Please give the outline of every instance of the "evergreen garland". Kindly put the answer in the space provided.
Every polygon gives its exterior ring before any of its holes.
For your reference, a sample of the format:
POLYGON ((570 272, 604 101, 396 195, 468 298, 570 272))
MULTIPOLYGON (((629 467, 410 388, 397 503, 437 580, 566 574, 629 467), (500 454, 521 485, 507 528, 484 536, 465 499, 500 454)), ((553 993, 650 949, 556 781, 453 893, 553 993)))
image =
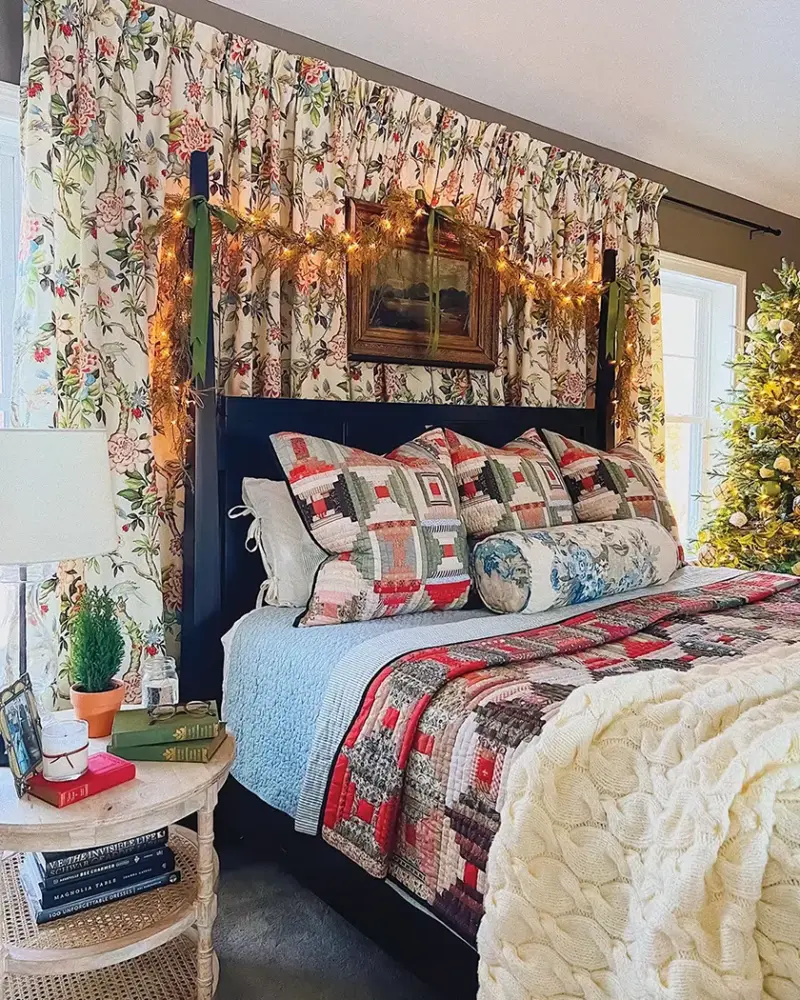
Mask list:
POLYGON ((124 649, 124 643, 113 600, 106 588, 100 589, 95 587, 87 590, 81 597, 79 606, 70 623, 71 646, 70 659, 70 676, 73 685, 82 692, 98 693, 109 689, 122 661, 124 649))
POLYGON ((717 473, 721 481, 715 492, 716 506, 698 535, 700 563, 746 569, 762 569, 800 575, 800 278, 796 267, 783 262, 777 273, 780 287, 773 289, 766 285, 756 292, 757 310, 748 320, 747 347, 731 362, 737 380, 728 403, 721 408, 727 424, 722 436, 726 444, 724 469, 717 473))

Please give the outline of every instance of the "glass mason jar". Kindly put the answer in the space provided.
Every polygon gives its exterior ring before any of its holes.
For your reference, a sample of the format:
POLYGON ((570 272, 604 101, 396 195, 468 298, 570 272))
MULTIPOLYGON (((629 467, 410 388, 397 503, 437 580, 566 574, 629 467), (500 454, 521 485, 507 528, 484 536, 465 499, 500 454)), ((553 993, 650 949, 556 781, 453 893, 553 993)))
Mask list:
POLYGON ((146 655, 142 664, 141 678, 142 704, 147 708, 163 705, 174 705, 178 703, 178 677, 175 659, 159 652, 153 655, 146 655))

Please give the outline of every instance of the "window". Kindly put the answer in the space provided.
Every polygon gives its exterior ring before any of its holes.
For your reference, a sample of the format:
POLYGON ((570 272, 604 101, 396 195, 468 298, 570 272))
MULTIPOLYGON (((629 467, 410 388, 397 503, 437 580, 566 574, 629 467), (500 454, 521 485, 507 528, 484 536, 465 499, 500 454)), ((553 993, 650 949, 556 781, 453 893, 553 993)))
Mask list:
POLYGON ((715 484, 710 474, 719 463, 720 454, 718 441, 721 419, 716 411, 716 403, 725 398, 733 383, 733 372, 726 366, 739 348, 744 324, 746 277, 744 272, 662 252, 661 266, 666 438, 666 487, 689 556, 696 547, 696 537, 705 514, 703 496, 711 494, 715 484))
POLYGON ((17 255, 21 200, 21 179, 19 145, 19 95, 18 88, 0 81, 0 427, 9 425, 12 363, 12 323, 17 275, 17 255))

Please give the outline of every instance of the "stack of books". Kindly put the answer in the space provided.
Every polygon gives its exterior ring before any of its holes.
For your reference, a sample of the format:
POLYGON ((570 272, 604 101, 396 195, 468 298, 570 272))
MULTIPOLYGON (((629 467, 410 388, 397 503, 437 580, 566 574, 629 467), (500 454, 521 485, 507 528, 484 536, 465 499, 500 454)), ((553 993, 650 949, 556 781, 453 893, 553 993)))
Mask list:
POLYGON ((107 749, 118 757, 131 761, 151 761, 208 763, 226 738, 225 724, 220 721, 216 704, 211 702, 207 711, 200 715, 179 711, 167 718, 153 717, 150 709, 125 710, 117 713, 114 720, 111 741, 107 749))
POLYGON ((106 846, 75 852, 49 852, 26 854, 19 873, 35 922, 42 924, 108 903, 180 881, 181 873, 175 866, 175 857, 168 845, 168 830, 164 828, 151 833, 106 846))

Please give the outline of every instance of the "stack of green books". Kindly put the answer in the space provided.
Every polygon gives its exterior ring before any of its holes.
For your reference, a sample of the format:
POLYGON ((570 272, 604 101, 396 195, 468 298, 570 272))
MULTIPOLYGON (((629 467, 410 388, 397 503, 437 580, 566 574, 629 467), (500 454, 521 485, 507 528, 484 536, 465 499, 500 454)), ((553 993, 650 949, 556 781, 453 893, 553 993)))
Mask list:
POLYGON ((111 740, 108 746, 109 752, 126 760, 205 763, 209 762, 225 739, 225 723, 220 721, 216 704, 211 703, 208 713, 201 716, 179 711, 169 718, 153 718, 148 709, 123 710, 117 713, 113 724, 111 740))

